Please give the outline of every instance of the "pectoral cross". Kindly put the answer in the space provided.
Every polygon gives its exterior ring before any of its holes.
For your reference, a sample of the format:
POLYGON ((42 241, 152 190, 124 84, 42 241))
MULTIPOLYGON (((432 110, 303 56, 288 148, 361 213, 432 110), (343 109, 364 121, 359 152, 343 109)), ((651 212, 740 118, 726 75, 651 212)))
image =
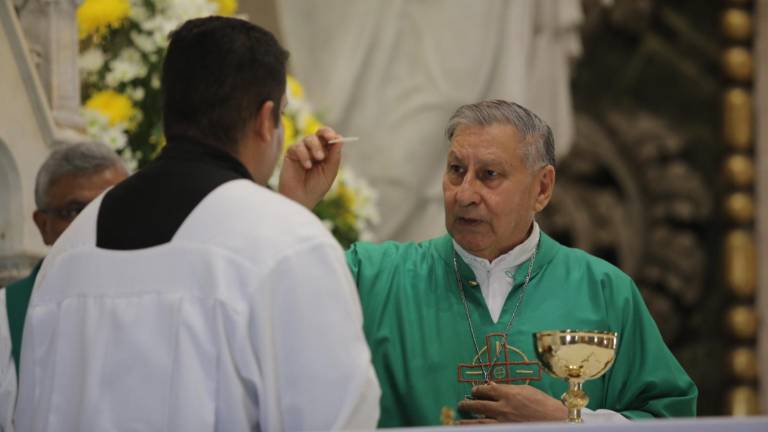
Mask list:
POLYGON ((523 382, 527 384, 531 381, 540 381, 542 373, 540 363, 536 361, 529 361, 524 352, 507 344, 507 335, 503 333, 491 333, 486 336, 486 345, 474 359, 472 364, 458 364, 458 381, 475 385, 486 383, 485 373, 487 372, 488 380, 498 383, 506 383, 523 382), (520 360, 510 361, 510 353, 517 356, 520 360))

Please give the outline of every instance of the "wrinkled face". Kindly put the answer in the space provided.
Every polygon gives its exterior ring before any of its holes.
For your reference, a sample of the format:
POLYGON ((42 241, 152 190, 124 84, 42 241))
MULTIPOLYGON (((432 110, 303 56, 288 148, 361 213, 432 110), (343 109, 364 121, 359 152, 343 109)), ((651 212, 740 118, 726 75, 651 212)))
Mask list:
POLYGON ((491 260, 509 251, 527 238, 535 214, 546 206, 551 196, 555 178, 554 168, 550 165, 532 170, 526 166, 522 154, 522 142, 515 128, 508 125, 495 124, 490 126, 461 125, 457 128, 451 141, 443 182, 446 228, 459 245, 472 254, 491 260))
POLYGON ((122 168, 110 168, 98 172, 82 174, 70 174, 60 177, 53 182, 49 188, 47 198, 46 208, 35 210, 33 217, 46 245, 52 245, 70 224, 84 207, 106 189, 118 183, 128 176, 122 168))

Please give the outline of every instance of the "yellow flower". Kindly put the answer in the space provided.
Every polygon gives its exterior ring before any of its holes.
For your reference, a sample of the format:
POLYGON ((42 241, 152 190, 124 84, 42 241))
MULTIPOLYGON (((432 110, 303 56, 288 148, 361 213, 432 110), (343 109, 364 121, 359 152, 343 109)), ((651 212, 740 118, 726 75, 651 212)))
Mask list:
POLYGON ((296 138, 296 132, 294 123, 289 116, 283 115, 282 118, 282 123, 284 134, 284 142, 283 140, 284 150, 286 150, 292 144, 293 144, 296 138))
POLYGON ((306 117, 303 129, 302 130, 302 135, 305 136, 311 135, 316 133, 318 129, 323 126, 321 122, 313 115, 310 114, 306 117))
POLYGON ((105 90, 96 93, 88 99, 84 107, 99 112, 107 118, 111 126, 120 123, 130 123, 135 117, 136 111, 130 99, 124 95, 111 90, 105 90))
POLYGON ((352 209, 354 209, 356 204, 356 197, 354 192, 344 181, 340 181, 338 187, 337 191, 337 195, 342 203, 344 208, 351 213, 352 209))
POLYGON ((350 228, 355 228, 357 219, 354 209, 350 208, 344 208, 339 210, 337 217, 337 223, 338 225, 350 228))
POLYGON ((304 97, 304 92, 303 88, 299 82, 293 76, 289 75, 287 77, 287 81, 288 97, 293 98, 300 99, 304 97))
POLYGON ((104 35, 111 28, 118 28, 122 23, 130 14, 130 4, 128 0, 85 0, 77 9, 76 16, 79 29, 79 33, 80 39, 84 39, 90 35, 97 39, 104 35))
POLYGON ((237 10, 238 4, 237 0, 213 0, 218 6, 218 14, 225 16, 230 16, 234 15, 237 10))

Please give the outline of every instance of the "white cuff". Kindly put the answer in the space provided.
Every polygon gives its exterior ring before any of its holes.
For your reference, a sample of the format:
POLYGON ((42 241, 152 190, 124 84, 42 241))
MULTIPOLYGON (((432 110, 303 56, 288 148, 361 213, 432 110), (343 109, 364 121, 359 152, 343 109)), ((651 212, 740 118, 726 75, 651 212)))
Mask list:
POLYGON ((595 424, 596 423, 617 423, 628 422, 631 421, 619 413, 611 410, 601 409, 595 411, 585 408, 582 411, 582 418, 585 423, 595 424))

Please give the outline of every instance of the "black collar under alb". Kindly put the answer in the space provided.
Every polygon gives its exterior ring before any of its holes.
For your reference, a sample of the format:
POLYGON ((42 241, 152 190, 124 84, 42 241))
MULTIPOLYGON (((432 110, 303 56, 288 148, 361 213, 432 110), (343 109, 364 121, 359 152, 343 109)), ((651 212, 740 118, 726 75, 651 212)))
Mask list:
POLYGON ((165 147, 157 159, 107 192, 102 201, 97 219, 97 247, 115 250, 131 250, 151 247, 169 242, 183 222, 203 198, 223 183, 239 179, 252 179, 248 171, 240 161, 227 152, 210 145, 189 140, 174 140, 165 147))

